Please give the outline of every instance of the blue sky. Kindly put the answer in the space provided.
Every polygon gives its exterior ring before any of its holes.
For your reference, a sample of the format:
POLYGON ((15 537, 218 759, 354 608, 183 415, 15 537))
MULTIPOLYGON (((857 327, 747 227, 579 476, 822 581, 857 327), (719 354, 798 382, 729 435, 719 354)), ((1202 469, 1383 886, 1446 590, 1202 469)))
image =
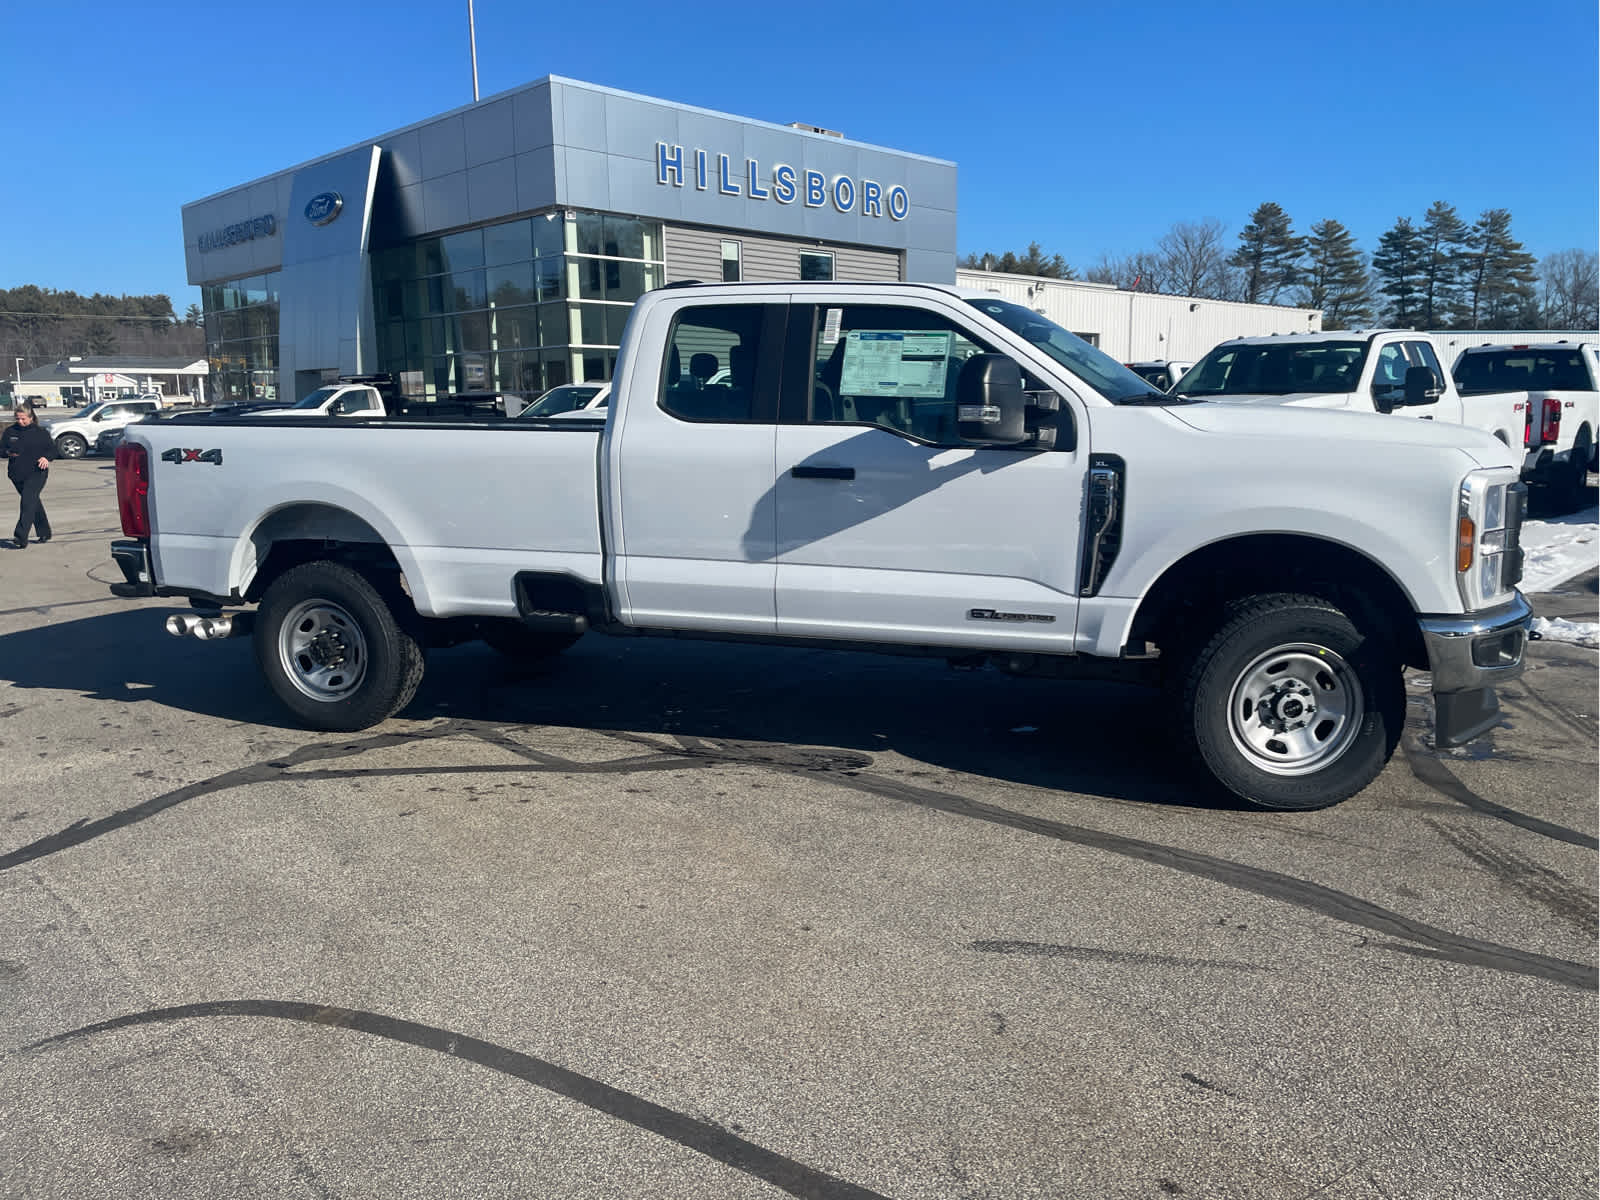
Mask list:
MULTIPOLYGON (((959 252, 1021 250, 1032 239, 1082 272, 1100 259, 1150 248, 1174 223, 1218 218, 1234 238, 1261 201, 1279 202, 1301 233, 1322 218, 1341 219, 1368 253, 1394 221, 1444 199, 1469 221, 1490 206, 1512 211, 1514 233, 1534 255, 1600 242, 1597 7, 1593 0, 1549 0, 1524 8, 1470 0, 1173 3, 1094 0, 774 5, 616 0, 595 6, 476 0, 480 94, 488 96, 552 74, 762 120, 819 124, 861 141, 955 161, 959 167, 959 252)), ((184 280, 181 205, 471 101, 465 0, 204 5, 56 0, 51 4, 6 4, 0 27, 5 63, 5 183, 0 185, 0 285, 171 295, 178 313, 199 296, 184 280)))

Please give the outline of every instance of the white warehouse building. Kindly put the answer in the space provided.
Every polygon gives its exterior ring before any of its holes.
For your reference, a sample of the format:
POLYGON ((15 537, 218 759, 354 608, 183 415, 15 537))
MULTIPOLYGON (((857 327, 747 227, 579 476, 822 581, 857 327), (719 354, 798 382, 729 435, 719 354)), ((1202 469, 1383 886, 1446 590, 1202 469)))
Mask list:
POLYGON ((1035 310, 1123 362, 1162 360, 1194 361, 1221 342, 1234 337, 1321 331, 1321 310, 1233 302, 1120 290, 1111 285, 968 269, 957 269, 956 286, 994 292, 1003 298, 1035 310))

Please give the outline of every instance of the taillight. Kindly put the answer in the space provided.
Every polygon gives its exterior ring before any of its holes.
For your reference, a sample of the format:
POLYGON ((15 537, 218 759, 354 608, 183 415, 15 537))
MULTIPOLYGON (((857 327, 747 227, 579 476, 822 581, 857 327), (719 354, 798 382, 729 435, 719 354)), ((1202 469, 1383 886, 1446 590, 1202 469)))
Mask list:
POLYGON ((1524 447, 1532 447, 1533 440, 1534 404, 1530 401, 1525 407, 1525 420, 1524 447))
POLYGON ((148 454, 141 444, 125 442, 117 447, 115 454, 115 475, 118 506, 122 529, 125 536, 141 538, 150 536, 148 501, 149 481, 148 454))
POLYGON ((1547 397, 1542 402, 1541 444, 1546 445, 1555 444, 1559 439, 1562 403, 1559 398, 1547 397))

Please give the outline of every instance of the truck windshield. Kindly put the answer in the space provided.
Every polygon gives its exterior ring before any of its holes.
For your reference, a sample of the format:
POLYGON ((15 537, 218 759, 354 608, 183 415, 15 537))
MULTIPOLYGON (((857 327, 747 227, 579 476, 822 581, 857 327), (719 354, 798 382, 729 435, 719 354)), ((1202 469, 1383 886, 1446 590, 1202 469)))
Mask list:
POLYGON ((320 409, 339 389, 335 387, 324 387, 315 390, 291 407, 298 410, 313 410, 320 409))
POLYGON ((1288 341, 1277 343, 1226 343, 1213 349, 1183 376, 1179 390, 1183 396, 1200 398, 1231 395, 1285 395, 1299 393, 1343 393, 1355 390, 1368 349, 1365 341, 1329 341, 1296 344, 1288 341))
POLYGON ((1020 305, 992 297, 969 298, 968 303, 1036 346, 1044 353, 1112 402, 1119 404, 1167 404, 1175 402, 1173 398, 1152 387, 1148 382, 1080 337, 1067 331, 1041 315, 1020 305))

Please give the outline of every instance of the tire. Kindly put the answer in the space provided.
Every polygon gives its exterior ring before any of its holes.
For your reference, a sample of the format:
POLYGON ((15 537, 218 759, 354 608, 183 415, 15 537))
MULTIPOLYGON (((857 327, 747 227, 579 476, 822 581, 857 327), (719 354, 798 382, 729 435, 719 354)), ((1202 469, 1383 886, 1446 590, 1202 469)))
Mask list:
POLYGON ((1557 513, 1566 513, 1574 511, 1583 505, 1587 491, 1587 478, 1592 451, 1588 444, 1580 441, 1571 450, 1567 464, 1556 464, 1560 474, 1550 486, 1550 500, 1557 513))
POLYGON ((85 457, 88 451, 88 444, 85 438, 75 433, 64 433, 55 440, 55 448, 58 456, 65 459, 75 459, 85 457))
POLYGON ((254 648, 258 666, 275 696, 309 728, 334 731, 353 731, 376 725, 403 708, 413 698, 424 671, 423 648, 415 632, 396 618, 395 610, 369 579, 349 567, 329 561, 313 561, 288 569, 268 586, 261 600, 254 627, 254 648))
POLYGON ((578 641, 582 635, 577 633, 544 633, 530 629, 517 619, 484 621, 482 641, 506 657, 526 661, 552 657, 563 652, 578 641))
POLYGON ((1182 656, 1178 680, 1180 727, 1186 750, 1226 791, 1258 808, 1270 810, 1312 810, 1335 804, 1361 791, 1381 772, 1398 743, 1406 707, 1399 658, 1385 640, 1365 635, 1341 610, 1317 596, 1267 593, 1232 603, 1213 633, 1188 656, 1182 656))

